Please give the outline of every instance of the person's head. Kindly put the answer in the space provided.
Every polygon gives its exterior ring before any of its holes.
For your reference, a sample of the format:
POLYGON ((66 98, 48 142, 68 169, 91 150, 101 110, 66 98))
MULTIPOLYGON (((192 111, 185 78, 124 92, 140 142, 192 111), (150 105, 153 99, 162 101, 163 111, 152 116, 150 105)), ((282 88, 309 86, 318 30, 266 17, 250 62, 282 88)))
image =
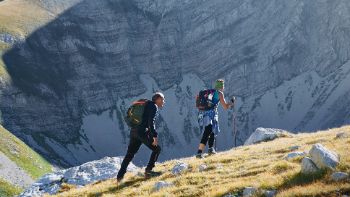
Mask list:
POLYGON ((216 79, 215 85, 215 89, 221 91, 225 90, 224 89, 224 80, 222 79, 218 79, 217 81, 216 79))
POLYGON ((161 108, 163 107, 165 103, 165 99, 164 94, 160 92, 156 92, 152 97, 152 101, 155 102, 156 105, 161 108))

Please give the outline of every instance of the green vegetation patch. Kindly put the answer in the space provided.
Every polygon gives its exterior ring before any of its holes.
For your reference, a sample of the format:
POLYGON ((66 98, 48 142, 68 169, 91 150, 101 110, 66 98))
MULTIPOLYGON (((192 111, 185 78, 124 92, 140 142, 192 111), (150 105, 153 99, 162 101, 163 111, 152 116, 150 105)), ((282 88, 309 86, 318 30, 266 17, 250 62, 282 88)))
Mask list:
POLYGON ((15 196, 21 193, 22 190, 21 189, 17 187, 12 185, 9 183, 5 181, 0 179, 0 196, 3 197, 10 197, 15 196))
POLYGON ((37 179, 43 175, 52 171, 52 166, 42 157, 23 142, 8 131, 0 125, 0 151, 2 152, 10 159, 29 174, 33 179, 37 179))

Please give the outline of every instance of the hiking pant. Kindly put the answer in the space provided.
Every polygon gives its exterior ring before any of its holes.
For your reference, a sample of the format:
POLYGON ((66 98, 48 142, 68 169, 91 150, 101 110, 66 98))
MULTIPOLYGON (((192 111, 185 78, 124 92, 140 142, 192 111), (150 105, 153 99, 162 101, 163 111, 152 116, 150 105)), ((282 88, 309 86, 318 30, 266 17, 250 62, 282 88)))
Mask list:
POLYGON ((201 143, 205 145, 206 145, 208 141, 209 148, 212 148, 214 145, 215 140, 215 136, 213 132, 212 131, 212 125, 207 125, 209 126, 206 126, 200 143, 201 143))
POLYGON ((131 161, 132 160, 142 144, 145 144, 148 148, 152 150, 151 154, 150 159, 146 168, 146 171, 149 171, 153 169, 160 153, 161 152, 161 148, 158 144, 157 146, 152 145, 153 141, 153 136, 152 136, 147 132, 145 132, 145 129, 131 129, 130 135, 130 139, 127 151, 127 153, 124 158, 117 176, 117 178, 123 178, 126 172, 128 166, 131 161))

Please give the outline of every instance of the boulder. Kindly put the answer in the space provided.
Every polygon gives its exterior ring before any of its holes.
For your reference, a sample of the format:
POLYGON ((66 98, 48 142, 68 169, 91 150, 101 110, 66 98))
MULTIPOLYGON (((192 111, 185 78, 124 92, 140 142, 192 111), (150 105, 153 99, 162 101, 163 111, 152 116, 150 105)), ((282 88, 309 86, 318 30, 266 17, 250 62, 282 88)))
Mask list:
POLYGON ((156 183, 155 182, 154 189, 153 187, 154 191, 158 191, 163 188, 173 186, 173 184, 165 181, 160 181, 156 183))
POLYGON ((312 160, 316 165, 318 168, 323 169, 327 168, 328 169, 334 170, 339 163, 340 158, 339 157, 335 152, 329 150, 321 144, 318 143, 318 144, 313 145, 313 146, 309 152, 310 155, 312 160))
POLYGON ((258 189, 253 187, 246 187, 243 191, 243 197, 249 197, 254 196, 258 193, 258 189))
POLYGON ((279 137, 287 135, 288 132, 283 130, 270 128, 257 128, 245 142, 244 145, 248 145, 255 144, 260 142, 269 141, 273 140, 279 137))
POLYGON ((301 165, 301 172, 304 174, 311 174, 317 172, 319 169, 317 167, 309 157, 304 157, 306 158, 303 158, 301 165))
MULTIPOLYGON (((57 170, 56 172, 44 175, 30 187, 26 189, 23 193, 19 195, 21 197, 42 196, 46 193, 53 195, 57 193, 61 189, 62 183, 66 183, 78 186, 76 187, 82 186, 99 181, 105 180, 107 179, 116 178, 118 172, 123 158, 119 157, 105 157, 104 159, 88 162, 79 166, 74 167, 64 170, 57 170)), ((130 163, 128 167, 128 171, 135 173, 141 169, 137 167, 134 164, 130 163)))
POLYGON ((173 175, 178 175, 182 173, 188 169, 188 164, 186 163, 180 162, 178 163, 173 167, 172 172, 173 175))
POLYGON ((345 180, 349 178, 349 174, 348 173, 340 172, 335 172, 331 175, 331 179, 334 181, 341 181, 345 180))
POLYGON ((295 158, 304 157, 306 156, 306 153, 304 152, 293 152, 288 154, 283 158, 288 161, 295 159, 295 158))

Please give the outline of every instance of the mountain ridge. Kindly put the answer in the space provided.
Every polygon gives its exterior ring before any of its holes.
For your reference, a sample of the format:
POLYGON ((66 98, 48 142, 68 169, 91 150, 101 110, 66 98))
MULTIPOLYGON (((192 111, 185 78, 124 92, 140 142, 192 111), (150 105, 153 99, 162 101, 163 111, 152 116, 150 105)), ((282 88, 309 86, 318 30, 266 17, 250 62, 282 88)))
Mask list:
MULTIPOLYGON (((226 79, 226 97, 236 95, 238 100, 235 112, 220 113, 220 122, 223 132, 218 140, 221 151, 232 147, 232 118, 234 113, 239 133, 237 137, 238 144, 242 144, 257 127, 277 127, 295 132, 316 130, 348 124, 350 115, 349 90, 347 86, 349 80, 348 43, 346 26, 350 23, 347 17, 349 3, 345 1, 327 1, 316 3, 305 1, 275 1, 263 2, 255 0, 245 1, 187 1, 183 3, 176 1, 111 1, 105 0, 97 2, 92 0, 76 1, 61 1, 40 1, 43 7, 56 15, 25 37, 24 41, 13 45, 3 53, 2 58, 11 82, 1 85, 1 119, 4 126, 51 161, 63 166, 72 166, 97 157, 123 155, 125 150, 120 147, 114 152, 95 152, 91 146, 79 147, 86 142, 81 130, 85 119, 117 109, 115 116, 121 117, 131 98, 147 94, 149 84, 141 80, 141 75, 149 75, 156 83, 151 86, 169 93, 169 98, 179 100, 165 107, 159 131, 166 145, 182 145, 185 140, 190 141, 189 148, 181 156, 189 155, 198 142, 198 129, 193 98, 200 88, 208 88, 216 78, 226 79), (188 92, 186 87, 199 82, 201 86, 188 92), (87 158, 73 153, 86 150, 89 154, 87 158), (186 81, 187 74, 197 76, 191 81, 186 81)), ((112 133, 118 145, 125 146, 128 130, 120 119, 105 131, 94 129, 95 136, 102 133, 112 133)), ((170 151, 170 147, 165 147, 164 151, 170 151)), ((112 137, 106 134, 105 139, 112 137)))

